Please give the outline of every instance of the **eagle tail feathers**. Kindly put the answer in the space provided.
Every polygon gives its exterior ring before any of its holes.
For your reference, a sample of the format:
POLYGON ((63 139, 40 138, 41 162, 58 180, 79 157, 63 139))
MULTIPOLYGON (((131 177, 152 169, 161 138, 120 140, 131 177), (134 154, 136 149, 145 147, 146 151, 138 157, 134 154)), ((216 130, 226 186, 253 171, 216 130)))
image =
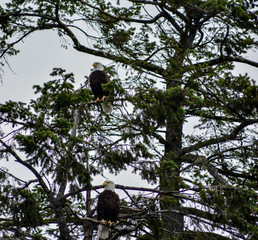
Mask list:
POLYGON ((101 103, 102 109, 105 113, 111 113, 113 108, 112 104, 111 103, 107 103, 103 102, 105 103, 101 103))
POLYGON ((109 228, 100 224, 98 227, 98 231, 97 234, 100 239, 107 239, 109 235, 109 228))

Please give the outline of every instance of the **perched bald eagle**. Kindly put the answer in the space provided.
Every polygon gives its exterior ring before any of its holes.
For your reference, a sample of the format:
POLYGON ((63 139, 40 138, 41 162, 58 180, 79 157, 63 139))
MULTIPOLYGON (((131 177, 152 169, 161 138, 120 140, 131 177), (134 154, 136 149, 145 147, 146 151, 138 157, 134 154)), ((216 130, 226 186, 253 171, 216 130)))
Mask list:
MULTIPOLYGON (((118 216, 120 208, 120 202, 118 194, 115 193, 115 185, 113 181, 107 180, 103 183, 104 188, 105 187, 103 192, 99 194, 97 208, 97 219, 103 223, 108 223, 110 226, 117 221, 118 216)), ((97 234, 100 239, 107 239, 109 235, 109 232, 110 228, 106 226, 100 224, 98 227, 98 232, 97 234)))
POLYGON ((111 113, 113 108, 112 104, 104 102, 104 101, 109 94, 109 92, 103 90, 101 85, 109 82, 110 80, 109 76, 108 76, 104 70, 104 67, 102 63, 98 62, 94 62, 93 65, 93 69, 89 77, 89 80, 91 88, 95 98, 95 103, 100 102, 101 102, 102 108, 105 113, 111 113))

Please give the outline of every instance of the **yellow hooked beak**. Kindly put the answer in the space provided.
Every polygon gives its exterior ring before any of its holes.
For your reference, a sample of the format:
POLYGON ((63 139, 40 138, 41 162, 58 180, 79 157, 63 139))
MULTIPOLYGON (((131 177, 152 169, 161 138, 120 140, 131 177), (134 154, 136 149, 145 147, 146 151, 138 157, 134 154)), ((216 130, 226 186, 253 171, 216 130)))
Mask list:
POLYGON ((97 63, 95 62, 91 65, 94 67, 98 66, 97 65, 97 63))
POLYGON ((108 185, 109 184, 106 180, 103 184, 104 187, 108 185))

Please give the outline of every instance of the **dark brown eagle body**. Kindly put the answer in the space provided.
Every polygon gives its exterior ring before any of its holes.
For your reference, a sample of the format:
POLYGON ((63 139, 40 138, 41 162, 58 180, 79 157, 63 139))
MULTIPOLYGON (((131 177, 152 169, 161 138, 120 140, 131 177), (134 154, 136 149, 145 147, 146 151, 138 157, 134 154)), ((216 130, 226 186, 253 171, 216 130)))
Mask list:
POLYGON ((98 97, 100 100, 104 97, 102 96, 108 96, 109 92, 107 91, 103 91, 101 84, 109 83, 110 79, 106 73, 105 71, 97 70, 96 70, 92 72, 89 77, 90 85, 95 98, 95 101, 98 97))
POLYGON ((111 113, 113 108, 113 106, 111 102, 105 100, 109 94, 109 92, 103 90, 102 85, 107 83, 111 80, 110 79, 104 70, 104 67, 102 63, 98 62, 94 62, 92 66, 93 66, 92 72, 89 76, 90 87, 91 87, 93 93, 95 98, 94 102, 96 103, 100 102, 102 107, 102 110, 106 113, 111 113))
POLYGON ((105 187, 103 192, 99 194, 97 209, 97 217, 99 221, 101 221, 102 224, 99 224, 98 228, 97 235, 100 239, 107 239, 109 236, 110 228, 106 225, 103 224, 110 224, 108 225, 111 226, 117 221, 120 207, 120 202, 118 194, 115 193, 115 186, 114 182, 110 180, 106 180, 103 184, 104 188, 105 187))
POLYGON ((101 193, 100 194, 98 199, 97 212, 97 216, 98 220, 102 220, 103 219, 107 221, 116 222, 118 217, 120 206, 120 202, 118 194, 110 190, 105 190, 101 193))

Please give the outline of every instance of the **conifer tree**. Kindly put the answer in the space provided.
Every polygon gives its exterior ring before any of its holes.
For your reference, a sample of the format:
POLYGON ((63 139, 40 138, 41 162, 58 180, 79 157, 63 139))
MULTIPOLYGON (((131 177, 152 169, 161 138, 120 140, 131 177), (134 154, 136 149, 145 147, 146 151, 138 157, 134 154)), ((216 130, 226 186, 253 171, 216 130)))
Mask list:
POLYGON ((27 104, 9 101, 0 105, 0 121, 3 125, 0 142, 0 158, 12 158, 33 173, 35 178, 25 182, 1 167, 0 215, 0 237, 21 237, 33 239, 44 239, 50 236, 62 239, 94 239, 96 232, 95 208, 96 204, 94 192, 102 186, 92 186, 92 178, 107 169, 114 174, 131 167, 133 171, 156 187, 145 188, 117 185, 128 196, 121 203, 121 221, 112 229, 111 240, 121 236, 135 239, 254 239, 257 234, 257 209, 255 205, 257 186, 257 115, 258 97, 256 82, 244 72, 238 75, 233 72, 236 62, 257 68, 258 63, 244 56, 257 46, 258 22, 255 1, 235 0, 199 0, 167 1, 131 0, 125 1, 83 0, 52 1, 38 0, 10 0, 0 8, 0 26, 2 37, 0 43, 1 67, 8 63, 8 57, 18 55, 17 45, 25 41, 27 36, 43 30, 56 30, 58 38, 63 38, 77 51, 107 59, 113 62, 112 66, 106 69, 113 81, 105 86, 111 93, 108 100, 113 102, 114 108, 112 114, 104 114, 94 102, 91 91, 85 87, 74 89, 74 75, 56 67, 51 74, 53 80, 45 82, 43 86, 34 86, 38 98, 27 104), (194 119, 196 132, 192 134, 184 133, 183 126, 194 119))

